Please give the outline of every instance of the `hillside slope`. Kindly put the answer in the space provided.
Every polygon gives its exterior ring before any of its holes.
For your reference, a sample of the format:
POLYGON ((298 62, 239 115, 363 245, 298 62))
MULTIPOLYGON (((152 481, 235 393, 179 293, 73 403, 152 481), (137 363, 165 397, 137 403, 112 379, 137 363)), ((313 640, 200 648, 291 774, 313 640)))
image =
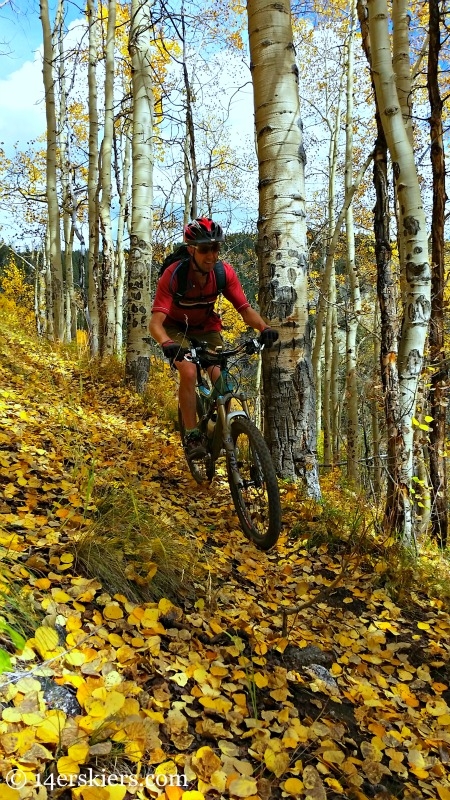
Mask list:
POLYGON ((442 602, 415 591, 400 606, 387 591, 388 543, 375 541, 353 495, 341 494, 341 510, 302 502, 298 487, 282 487, 285 529, 275 552, 259 553, 241 534, 225 482, 220 477, 210 488, 200 488, 190 479, 174 428, 162 418, 161 406, 175 394, 175 384, 154 367, 155 394, 143 400, 126 391, 116 365, 99 371, 72 351, 39 342, 8 307, 2 307, 0 338, 0 456, 1 682, 0 767, 2 800, 14 798, 105 800, 157 797, 178 800, 299 797, 320 800, 327 798, 450 798, 449 766, 450 760, 450 619, 442 602), (296 605, 297 613, 282 613, 296 605))

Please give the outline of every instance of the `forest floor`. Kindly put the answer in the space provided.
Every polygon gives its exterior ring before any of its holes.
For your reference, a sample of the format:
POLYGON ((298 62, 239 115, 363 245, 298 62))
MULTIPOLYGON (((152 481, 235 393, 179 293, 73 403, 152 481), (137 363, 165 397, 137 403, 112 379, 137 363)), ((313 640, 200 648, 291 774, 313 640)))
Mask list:
POLYGON ((198 487, 191 478, 172 422, 175 385, 158 364, 152 365, 152 387, 143 399, 126 390, 117 364, 99 370, 76 350, 44 344, 3 304, 0 337, 0 672, 0 798, 103 800, 158 797, 169 800, 303 798, 450 799, 450 630, 448 562, 430 547, 415 565, 402 560, 394 542, 374 532, 369 504, 340 485, 336 473, 323 479, 325 501, 319 505, 303 499, 297 486, 281 485, 285 529, 275 550, 263 554, 241 534, 224 479, 219 476, 209 488, 198 487), (283 614, 283 607, 300 606, 295 614, 283 614))

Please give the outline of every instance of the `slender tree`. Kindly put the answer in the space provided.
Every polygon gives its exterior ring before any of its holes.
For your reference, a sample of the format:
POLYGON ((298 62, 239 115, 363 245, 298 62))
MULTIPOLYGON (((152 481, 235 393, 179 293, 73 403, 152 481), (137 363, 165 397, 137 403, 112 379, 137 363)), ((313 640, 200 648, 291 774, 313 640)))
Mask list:
MULTIPOLYGON (((347 270, 349 293, 346 318, 346 384, 347 406, 347 474, 350 481, 355 485, 358 481, 358 467, 357 463, 358 451, 358 398, 357 375, 357 335, 359 320, 361 313, 361 301, 358 272, 356 263, 353 207, 351 203, 347 210, 346 219, 347 270)), ((356 0, 351 0, 350 9, 350 21, 347 44, 347 86, 346 97, 347 101, 346 126, 345 192, 350 192, 352 187, 353 133, 354 47, 356 10, 356 0)))
POLYGON ((431 420, 429 455, 430 459, 430 479, 433 490, 432 512, 431 516, 433 537, 445 547, 448 533, 447 488, 447 480, 445 451, 446 425, 446 400, 448 381, 448 370, 444 344, 444 291, 445 285, 444 262, 446 188, 445 187, 445 156, 443 138, 443 104, 439 84, 439 60, 441 52, 440 7, 439 0, 429 0, 429 41, 427 83, 430 106, 430 128, 433 195, 431 233, 431 321, 429 335, 430 361, 432 368, 430 380, 429 405, 431 420))
POLYGON ((104 95, 105 99, 103 140, 101 146, 100 174, 99 176, 101 191, 99 206, 100 226, 102 241, 100 324, 100 345, 102 353, 111 355, 115 348, 115 295, 114 291, 115 277, 115 259, 112 232, 111 212, 112 190, 112 158, 114 123, 114 59, 116 16, 116 0, 109 0, 106 38, 104 95))
POLYGON ((97 11, 96 0, 87 0, 87 7, 86 11, 89 29, 88 82, 89 137, 88 194, 88 217, 89 237, 88 260, 88 301, 86 312, 90 335, 90 346, 92 355, 96 356, 99 351, 99 318, 98 295, 98 260, 99 240, 98 217, 98 136, 99 130, 96 69, 99 22, 97 11))
POLYGON ((129 258, 126 372, 127 379, 134 384, 138 392, 142 392, 148 380, 149 368, 148 349, 142 339, 147 335, 150 304, 150 286, 152 259, 153 171, 153 137, 154 103, 151 67, 150 38, 152 3, 148 0, 132 0, 129 48, 132 65, 132 92, 133 114, 132 149, 132 201, 130 254, 129 258))
POLYGON ((57 188, 57 149, 58 143, 57 122, 53 67, 55 60, 55 50, 53 44, 49 13, 48 0, 40 0, 40 12, 43 34, 43 73, 47 130, 46 189, 48 216, 48 260, 52 286, 52 300, 53 332, 56 339, 63 340, 65 331, 64 316, 64 293, 61 248, 60 219, 60 213, 57 188))
MULTIPOLYGON (((376 199, 374 209, 375 256, 377 267, 377 294, 380 311, 380 362, 387 440, 385 521, 389 527, 395 516, 396 488, 396 474, 399 402, 398 349, 399 323, 397 314, 398 296, 398 284, 392 262, 392 249, 390 237, 390 220, 387 140, 381 120, 378 99, 374 90, 375 108, 375 116, 377 131, 374 152, 373 181, 376 199)), ((372 62, 367 5, 365 0, 358 0, 357 6, 362 38, 362 45, 370 68, 372 62)), ((372 74, 372 87, 374 87, 372 74)))
POLYGON ((369 16, 368 21, 371 44, 372 72, 382 123, 392 161, 399 207, 399 236, 405 260, 400 264, 405 292, 405 299, 398 359, 399 385, 399 410, 397 448, 395 466, 395 477, 396 501, 393 508, 395 516, 390 522, 407 546, 412 546, 415 533, 411 499, 411 482, 413 475, 413 420, 415 413, 417 392, 431 307, 430 298, 430 271, 428 259, 428 245, 425 216, 413 151, 403 120, 393 72, 389 32, 389 18, 386 0, 368 0, 369 16))
POLYGON ((279 330, 280 338, 273 349, 264 354, 263 366, 265 427, 276 469, 280 476, 291 478, 301 475, 311 496, 320 497, 316 451, 315 393, 312 373, 310 328, 308 316, 307 282, 308 268, 306 233, 304 182, 305 153, 303 143, 298 94, 298 72, 295 59, 289 1, 285 0, 275 4, 262 0, 248 0, 248 21, 254 100, 259 179, 258 251, 260 267, 260 304, 263 315, 279 330))

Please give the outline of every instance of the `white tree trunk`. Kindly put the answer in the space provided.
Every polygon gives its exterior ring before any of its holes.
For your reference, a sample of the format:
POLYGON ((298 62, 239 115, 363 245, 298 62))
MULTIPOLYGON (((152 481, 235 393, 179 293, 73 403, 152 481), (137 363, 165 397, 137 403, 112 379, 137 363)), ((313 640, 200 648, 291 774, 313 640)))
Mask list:
POLYGON ((298 93, 298 72, 295 60, 289 2, 285 0, 275 4, 264 0, 248 0, 248 24, 252 67, 259 178, 258 252, 260 263, 260 303, 262 314, 279 331, 280 339, 271 350, 264 352, 263 369, 266 434, 277 472, 280 476, 291 479, 300 474, 311 496, 320 497, 316 451, 315 396, 311 361, 307 274, 308 270, 304 188, 304 166, 305 162, 298 93))
POLYGON ((396 525, 407 547, 413 544, 414 532, 410 489, 413 475, 413 427, 412 420, 415 415, 417 388, 422 366, 424 347, 430 314, 430 269, 428 259, 428 244, 425 217, 413 152, 404 123, 398 97, 392 64, 388 26, 389 22, 387 0, 368 0, 369 26, 372 55, 372 73, 381 119, 392 161, 399 204, 399 236, 406 259, 400 264, 405 288, 405 303, 398 358, 399 386, 400 390, 396 472, 398 476, 396 490, 399 516, 396 525))
MULTIPOLYGON (((346 215, 347 274, 349 295, 346 318, 346 386, 347 408, 347 477, 352 484, 358 484, 358 439, 359 435, 358 414, 357 357, 356 345, 357 341, 358 324, 361 312, 361 302, 358 271, 356 266, 353 206, 350 203, 346 215)), ((351 191, 352 183, 353 143, 353 101, 354 79, 354 45, 356 10, 356 0, 351 0, 350 19, 347 48, 347 80, 346 143, 345 168, 345 189, 346 195, 351 191)))
POLYGON ((99 32, 99 22, 97 14, 96 0, 87 0, 87 8, 86 12, 89 26, 88 93, 89 117, 89 155, 88 178, 88 214, 89 236, 88 261, 88 296, 87 313, 90 336, 90 347, 92 356, 96 356, 99 351, 98 252, 98 242, 99 238, 98 227, 98 134, 99 130, 97 96, 97 80, 96 76, 97 48, 99 32))
POLYGON ((48 215, 48 250, 49 266, 52 282, 53 314, 53 334, 56 339, 63 341, 65 332, 64 319, 64 297, 60 229, 60 214, 57 190, 57 131, 53 65, 55 58, 49 15, 48 0, 40 0, 40 9, 43 34, 43 77, 45 92, 45 100, 47 131, 46 182, 46 188, 48 215))
POLYGON ((129 261, 126 370, 127 380, 134 384, 138 392, 143 392, 148 380, 149 366, 148 346, 142 340, 148 333, 152 255, 153 199, 153 132, 154 100, 150 60, 149 33, 151 26, 151 13, 152 1, 132 0, 129 48, 132 64, 133 125, 132 146, 132 191, 131 244, 129 261))
POLYGON ((114 290, 115 278, 114 272, 115 262, 111 218, 112 178, 112 151, 114 124, 114 57, 116 14, 116 0, 109 0, 105 60, 105 110, 104 133, 101 149, 100 181, 101 189, 101 197, 99 205, 100 224, 102 239, 101 299, 100 328, 102 354, 111 355, 115 349, 115 294, 114 290))
POLYGON ((123 168, 123 180, 119 195, 120 195, 116 249, 116 330, 115 339, 117 352, 120 352, 123 344, 123 331, 124 295, 126 268, 124 245, 124 235, 125 229, 128 198, 128 192, 131 161, 131 144, 127 129, 125 133, 124 155, 123 168))
POLYGON ((68 343, 76 338, 77 320, 77 313, 74 286, 72 258, 74 232, 72 222, 76 210, 72 208, 73 195, 71 190, 70 163, 67 127, 67 104, 66 65, 63 28, 64 16, 63 0, 59 0, 55 22, 55 31, 58 47, 59 112, 58 135, 59 156, 61 176, 64 247, 64 257, 63 272, 65 279, 65 338, 68 343))

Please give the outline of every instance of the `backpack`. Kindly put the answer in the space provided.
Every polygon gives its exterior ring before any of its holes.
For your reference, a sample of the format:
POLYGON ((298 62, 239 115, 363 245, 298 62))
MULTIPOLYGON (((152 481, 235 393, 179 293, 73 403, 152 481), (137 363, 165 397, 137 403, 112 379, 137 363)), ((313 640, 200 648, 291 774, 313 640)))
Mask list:
MULTIPOLYGON (((158 275, 160 277, 170 265, 179 262, 171 277, 170 287, 172 290, 173 280, 176 275, 178 284, 177 289, 174 293, 174 300, 176 305, 179 305, 187 289, 187 279, 189 268, 190 256, 188 252, 186 244, 181 244, 165 258, 160 268, 158 275)), ((214 272, 216 280, 217 291, 220 295, 226 287, 226 277, 224 265, 222 261, 217 261, 214 267, 214 272)))

